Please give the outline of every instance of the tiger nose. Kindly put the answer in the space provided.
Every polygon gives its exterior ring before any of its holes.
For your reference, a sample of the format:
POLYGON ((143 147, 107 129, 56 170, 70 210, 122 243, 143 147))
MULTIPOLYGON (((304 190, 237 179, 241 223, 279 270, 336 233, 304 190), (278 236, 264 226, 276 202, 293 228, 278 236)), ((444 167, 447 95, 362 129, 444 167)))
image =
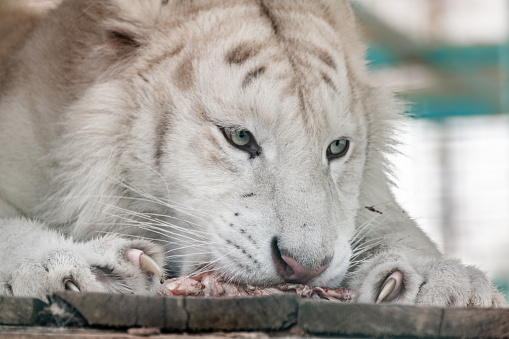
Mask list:
POLYGON ((317 269, 312 269, 305 267, 295 259, 291 257, 286 255, 282 255, 277 247, 277 242, 274 249, 274 259, 276 266, 277 273, 286 281, 292 283, 296 283, 305 284, 312 279, 316 277, 322 273, 328 268, 329 264, 327 264, 317 269))
POLYGON ((281 258, 284 262, 282 270, 278 271, 279 275, 288 282, 304 284, 320 274, 328 268, 328 264, 321 267, 317 269, 313 269, 307 268, 302 265, 294 259, 290 257, 282 255, 281 258))

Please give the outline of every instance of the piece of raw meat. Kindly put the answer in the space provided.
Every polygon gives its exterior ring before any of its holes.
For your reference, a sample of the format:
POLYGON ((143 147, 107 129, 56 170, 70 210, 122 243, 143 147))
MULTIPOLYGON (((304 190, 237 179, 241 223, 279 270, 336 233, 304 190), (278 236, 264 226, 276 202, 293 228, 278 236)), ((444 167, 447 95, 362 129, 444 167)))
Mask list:
POLYGON ((223 281, 220 276, 212 273, 202 273, 195 276, 183 276, 167 280, 163 284, 160 294, 167 296, 185 296, 208 297, 225 297, 273 295, 287 293, 294 293, 302 297, 312 297, 344 302, 349 302, 352 298, 352 291, 345 288, 339 288, 335 289, 324 287, 312 287, 301 284, 290 284, 290 283, 268 287, 261 287, 249 285, 240 285, 223 281))

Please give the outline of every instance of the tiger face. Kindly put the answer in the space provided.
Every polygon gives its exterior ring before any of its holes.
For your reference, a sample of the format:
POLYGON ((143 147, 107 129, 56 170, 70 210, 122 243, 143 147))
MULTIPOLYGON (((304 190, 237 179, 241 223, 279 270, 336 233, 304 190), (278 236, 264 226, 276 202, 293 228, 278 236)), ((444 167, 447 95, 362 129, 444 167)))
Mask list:
MULTIPOLYGON (((351 253, 349 242, 353 234, 366 148, 366 123, 362 106, 355 102, 355 79, 349 74, 344 49, 325 20, 295 9, 274 18, 258 3, 247 3, 242 6, 210 9, 185 22, 176 33, 161 27, 148 48, 150 57, 135 70, 135 92, 142 93, 146 101, 138 104, 144 110, 138 114, 132 138, 137 138, 142 129, 143 113, 150 111, 153 119, 151 129, 141 134, 158 132, 151 148, 140 152, 148 156, 144 160, 161 174, 154 182, 163 187, 162 178, 168 185, 168 190, 152 194, 176 203, 168 214, 175 218, 169 222, 194 232, 169 236, 168 245, 182 256, 174 260, 186 274, 203 266, 221 272, 227 279, 257 284, 273 284, 289 281, 328 286, 338 286, 349 265, 351 253), (299 25, 304 15, 311 22, 299 25)), ((135 186, 144 184, 131 179, 135 186)))
MULTIPOLYGON (((103 227, 92 218, 104 218, 104 214, 118 216, 112 230, 144 236, 164 243, 168 251, 168 269, 175 274, 188 274, 200 269, 219 271, 227 280, 266 285, 289 281, 332 287, 340 284, 349 266, 352 253, 350 242, 353 236, 368 149, 369 117, 363 98, 367 90, 358 67, 363 53, 360 43, 352 40, 353 18, 347 2, 325 2, 320 6, 306 2, 221 1, 216 4, 157 2, 138 3, 140 13, 153 13, 139 18, 144 24, 114 26, 107 32, 106 45, 120 55, 71 108, 65 129, 68 140, 62 144, 81 144, 93 158, 100 153, 116 161, 108 171, 115 180, 104 196, 121 196, 99 206, 89 201, 90 208, 81 211, 73 230, 74 236, 86 238, 103 227)), ((104 174, 104 166, 81 175, 93 181, 104 174)), ((82 166, 74 160, 59 161, 64 166, 82 166)))

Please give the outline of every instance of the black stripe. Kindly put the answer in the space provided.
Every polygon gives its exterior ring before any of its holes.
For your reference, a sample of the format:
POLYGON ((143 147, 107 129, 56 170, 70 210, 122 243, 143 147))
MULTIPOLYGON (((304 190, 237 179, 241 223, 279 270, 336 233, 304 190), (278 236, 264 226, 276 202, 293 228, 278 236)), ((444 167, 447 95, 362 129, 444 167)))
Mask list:
POLYGON ((270 12, 268 8, 265 4, 263 0, 260 0, 260 7, 262 11, 262 14, 269 19, 272 28, 274 33, 277 35, 278 35, 279 31, 279 29, 275 19, 270 12))
POLYGON ((166 144, 166 137, 169 127, 169 123, 168 121, 170 114, 169 112, 165 112, 157 119, 159 120, 155 130, 156 134, 155 149, 154 157, 157 170, 160 169, 161 164, 161 160, 164 154, 164 147, 166 144))
POLYGON ((246 62, 250 58, 255 57, 259 52, 260 48, 261 47, 255 44, 246 42, 240 44, 231 50, 227 53, 225 58, 227 63, 231 65, 234 64, 240 65, 246 62))
POLYGON ((328 66, 333 69, 336 70, 337 68, 336 64, 333 59, 331 55, 327 52, 323 50, 320 50, 318 54, 318 58, 328 66))
POLYGON ((242 83, 242 88, 245 88, 251 84, 253 80, 257 79, 257 78, 265 72, 266 68, 263 66, 261 66, 247 73, 242 83))
POLYGON ((337 92, 337 89, 334 83, 330 77, 327 74, 323 73, 321 75, 323 81, 332 89, 336 92, 337 92))

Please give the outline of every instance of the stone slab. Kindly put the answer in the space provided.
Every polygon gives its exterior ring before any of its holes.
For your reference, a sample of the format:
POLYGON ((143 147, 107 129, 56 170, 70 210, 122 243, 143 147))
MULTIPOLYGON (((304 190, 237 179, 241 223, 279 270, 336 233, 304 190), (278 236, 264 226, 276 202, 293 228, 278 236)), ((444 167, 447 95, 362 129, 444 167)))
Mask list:
POLYGON ((335 303, 321 300, 301 300, 299 308, 298 326, 308 333, 324 335, 354 335, 380 337, 385 336, 424 337, 439 337, 440 329, 443 309, 432 307, 421 307, 397 305, 384 305, 335 303))
POLYGON ((189 331, 193 332, 208 331, 272 331, 283 330, 297 323, 298 297, 294 295, 264 296, 260 297, 230 298, 219 298, 165 297, 130 295, 62 292, 56 294, 51 297, 53 305, 59 305, 72 319, 60 319, 56 324, 65 323, 71 321, 80 325, 112 327, 155 327, 170 331, 189 331), (76 320, 82 318, 82 323, 76 320))
POLYGON ((439 337, 452 338, 509 337, 509 309, 477 308, 441 308, 397 305, 345 304, 334 303, 318 300, 301 300, 299 307, 298 326, 308 333, 323 335, 345 335, 381 337, 385 336, 406 337, 439 337))
POLYGON ((111 294, 62 292, 56 294, 51 297, 53 304, 61 304, 65 307, 70 307, 80 314, 89 326, 122 327, 154 327, 176 331, 184 331, 187 327, 187 314, 184 308, 184 297, 178 297, 169 298, 152 296, 111 294))
POLYGON ((188 321, 188 330, 193 332, 204 331, 273 331, 284 330, 296 324, 299 298, 295 295, 279 295, 275 296, 246 297, 240 298, 187 298, 185 301, 185 307, 189 316, 188 321))
POLYGON ((0 296, 0 324, 5 325, 32 325, 36 323, 38 315, 47 304, 38 299, 4 296, 0 296))
MULTIPOLYGON (((129 328, 140 327, 159 329, 165 332, 211 333, 221 331, 228 333, 243 331, 260 331, 293 337, 316 335, 386 337, 509 337, 509 309, 467 308, 444 308, 391 305, 352 304, 300 298, 294 295, 235 298, 189 298, 64 292, 52 295, 50 306, 37 299, 13 297, 0 297, 0 335, 4 326, 38 326, 46 324, 56 324, 58 328, 79 328, 104 331, 111 330, 115 335, 129 328)), ((27 335, 26 331, 20 336, 27 335)))

